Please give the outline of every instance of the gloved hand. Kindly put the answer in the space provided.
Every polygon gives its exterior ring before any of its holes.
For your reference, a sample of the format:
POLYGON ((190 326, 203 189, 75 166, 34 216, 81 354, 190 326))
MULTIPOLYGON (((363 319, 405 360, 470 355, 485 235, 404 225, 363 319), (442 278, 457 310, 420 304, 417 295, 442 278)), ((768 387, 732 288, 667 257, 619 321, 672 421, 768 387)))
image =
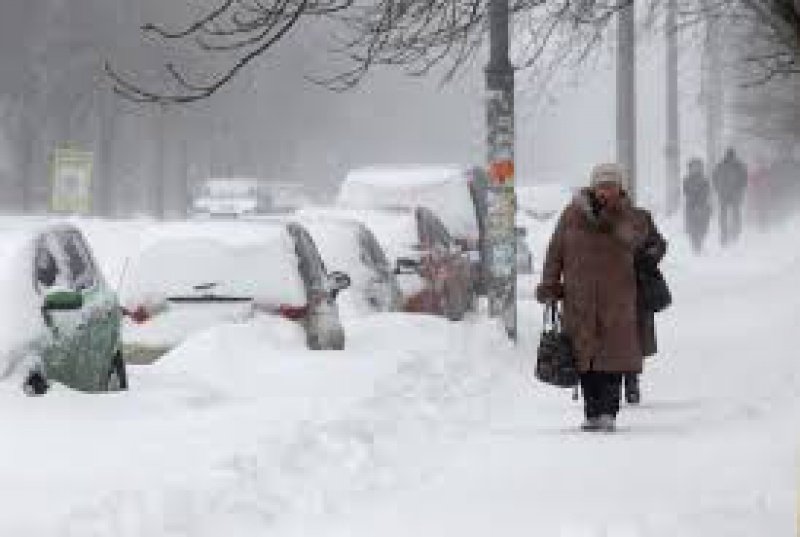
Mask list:
POLYGON ((553 283, 542 283, 537 286, 536 293, 536 298, 538 302, 544 304, 544 303, 555 302, 564 299, 564 292, 563 285, 558 282, 553 283))

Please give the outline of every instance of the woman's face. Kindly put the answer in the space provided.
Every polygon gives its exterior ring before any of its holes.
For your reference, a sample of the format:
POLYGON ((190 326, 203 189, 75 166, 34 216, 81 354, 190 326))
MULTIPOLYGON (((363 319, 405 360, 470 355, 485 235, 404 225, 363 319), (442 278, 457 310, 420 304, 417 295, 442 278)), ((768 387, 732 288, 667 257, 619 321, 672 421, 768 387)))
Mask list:
POLYGON ((619 200, 622 192, 619 184, 614 181, 600 181, 595 187, 595 193, 603 205, 610 206, 614 206, 619 200))

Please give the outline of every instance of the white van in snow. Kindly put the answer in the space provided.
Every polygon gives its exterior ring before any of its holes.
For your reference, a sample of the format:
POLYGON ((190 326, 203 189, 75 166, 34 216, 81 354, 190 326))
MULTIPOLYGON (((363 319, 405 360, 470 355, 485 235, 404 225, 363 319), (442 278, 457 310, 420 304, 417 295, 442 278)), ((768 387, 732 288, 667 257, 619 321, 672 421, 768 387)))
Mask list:
POLYGON ((238 217, 267 212, 271 206, 271 199, 263 185, 258 179, 238 178, 213 178, 203 182, 197 187, 191 208, 192 216, 231 217, 238 217))

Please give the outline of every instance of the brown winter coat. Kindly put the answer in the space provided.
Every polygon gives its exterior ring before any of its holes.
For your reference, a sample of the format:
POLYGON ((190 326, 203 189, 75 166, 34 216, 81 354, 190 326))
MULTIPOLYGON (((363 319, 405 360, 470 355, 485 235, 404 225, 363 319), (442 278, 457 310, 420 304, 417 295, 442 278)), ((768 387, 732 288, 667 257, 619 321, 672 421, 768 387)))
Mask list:
POLYGON ((645 241, 649 222, 634 210, 625 197, 620 209, 611 214, 604 210, 596 216, 591 207, 588 189, 583 189, 562 214, 547 251, 542 280, 536 294, 540 301, 564 298, 564 326, 574 345, 578 370, 582 373, 589 371, 626 373, 641 372, 643 359, 637 321, 637 291, 634 267, 634 253, 645 241))

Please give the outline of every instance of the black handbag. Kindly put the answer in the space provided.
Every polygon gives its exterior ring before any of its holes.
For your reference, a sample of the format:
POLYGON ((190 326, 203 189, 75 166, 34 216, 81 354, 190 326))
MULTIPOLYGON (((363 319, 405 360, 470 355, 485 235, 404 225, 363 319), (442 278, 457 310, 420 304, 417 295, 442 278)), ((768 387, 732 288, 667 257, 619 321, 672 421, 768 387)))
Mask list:
POLYGON ((552 302, 545 305, 544 326, 537 353, 535 376, 539 381, 559 387, 570 388, 578 384, 579 380, 579 374, 576 368, 574 350, 570 339, 563 330, 562 319, 556 303, 552 302))
POLYGON ((637 268, 637 290, 641 307, 648 311, 655 313, 661 312, 668 308, 672 303, 672 296, 668 285, 660 269, 656 266, 641 266, 637 268))

